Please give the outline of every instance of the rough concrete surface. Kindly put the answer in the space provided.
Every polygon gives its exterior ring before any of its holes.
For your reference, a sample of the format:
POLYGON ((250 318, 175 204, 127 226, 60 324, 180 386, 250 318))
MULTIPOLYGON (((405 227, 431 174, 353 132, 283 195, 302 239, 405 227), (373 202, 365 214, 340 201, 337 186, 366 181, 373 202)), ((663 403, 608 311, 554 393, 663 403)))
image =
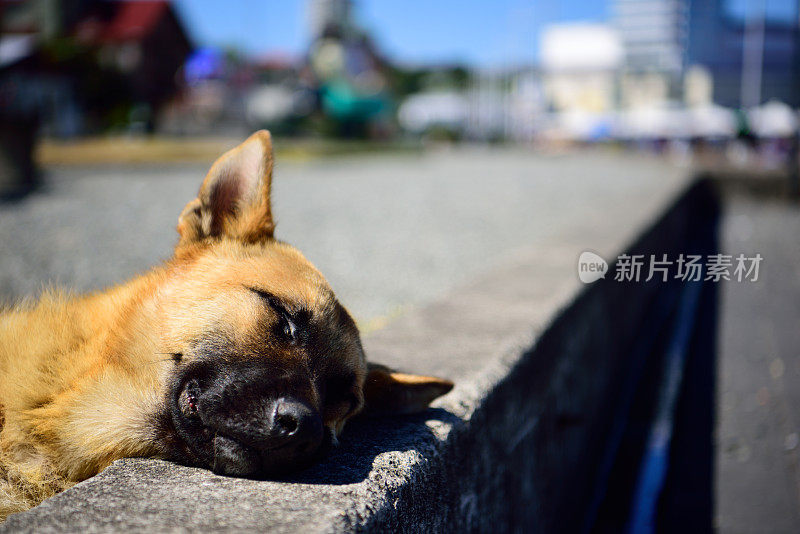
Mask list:
MULTIPOLYGON (((365 339, 366 352, 374 361, 454 378, 457 387, 423 415, 360 421, 349 426, 338 449, 325 462, 287 481, 252 481, 227 478, 158 461, 134 459, 119 461, 97 476, 0 525, 1 532, 229 531, 246 529, 288 531, 389 530, 483 530, 513 526, 555 531, 571 522, 569 484, 593 464, 592 448, 608 423, 598 417, 610 378, 623 362, 608 360, 643 307, 648 294, 605 283, 586 291, 575 275, 578 255, 588 248, 610 259, 629 247, 686 188, 686 172, 665 163, 600 154, 550 159, 524 154, 471 151, 422 157, 349 161, 282 169, 276 190, 279 236, 299 246, 331 278, 334 288, 362 319, 385 313, 398 305, 436 300, 427 306, 417 306, 365 339), (619 317, 610 313, 621 300, 630 304, 619 317)), ((1 272, 5 292, 16 295, 34 289, 48 274, 82 289, 102 286, 128 276, 170 249, 174 216, 196 186, 181 170, 172 177, 144 174, 78 177, 70 173, 54 176, 49 191, 0 210, 1 272)), ((685 214, 678 214, 644 240, 651 245, 686 237, 685 214)))

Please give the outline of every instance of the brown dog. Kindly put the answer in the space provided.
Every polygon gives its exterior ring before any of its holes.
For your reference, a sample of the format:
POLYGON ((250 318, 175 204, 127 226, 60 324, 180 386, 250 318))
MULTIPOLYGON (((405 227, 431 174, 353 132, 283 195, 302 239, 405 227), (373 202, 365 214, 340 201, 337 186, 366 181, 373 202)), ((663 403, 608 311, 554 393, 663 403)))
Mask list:
POLYGON ((432 400, 452 389, 451 381, 396 373, 384 367, 367 365, 356 326, 321 274, 295 248, 274 239, 269 190, 273 164, 270 134, 262 130, 223 156, 212 166, 198 194, 179 215, 179 241, 172 260, 127 283, 98 294, 72 298, 50 291, 35 304, 2 312, 0 321, 0 518, 31 506, 75 482, 94 475, 116 459, 139 455, 212 468, 218 474, 252 477, 272 476, 315 462, 336 439, 348 419, 366 407, 377 412, 412 412, 424 409, 432 400))

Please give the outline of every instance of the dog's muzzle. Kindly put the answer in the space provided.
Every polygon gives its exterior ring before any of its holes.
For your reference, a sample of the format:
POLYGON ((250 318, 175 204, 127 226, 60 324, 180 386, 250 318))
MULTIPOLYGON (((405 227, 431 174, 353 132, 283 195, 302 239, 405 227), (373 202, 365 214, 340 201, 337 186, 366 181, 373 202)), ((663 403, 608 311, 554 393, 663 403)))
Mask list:
POLYGON ((302 465, 318 450, 323 437, 323 427, 321 417, 303 403, 285 398, 281 398, 274 402, 269 419, 262 421, 252 421, 247 425, 235 420, 218 425, 213 443, 214 451, 214 462, 212 467, 215 473, 232 476, 249 476, 261 474, 277 474, 285 469, 302 465))
POLYGON ((276 476, 305 467, 322 456, 328 447, 321 416, 309 403, 285 394, 274 399, 262 391, 240 384, 202 388, 197 380, 188 380, 177 399, 177 407, 187 443, 214 472, 222 475, 257 478, 276 476))

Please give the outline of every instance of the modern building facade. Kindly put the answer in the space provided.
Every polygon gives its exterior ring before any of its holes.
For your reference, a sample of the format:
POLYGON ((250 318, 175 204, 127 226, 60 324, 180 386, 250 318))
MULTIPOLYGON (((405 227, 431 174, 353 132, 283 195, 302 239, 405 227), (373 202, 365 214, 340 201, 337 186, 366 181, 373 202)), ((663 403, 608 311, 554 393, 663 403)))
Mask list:
POLYGON ((712 98, 715 103, 730 107, 752 107, 774 99, 796 106, 800 105, 800 79, 798 75, 798 17, 777 19, 764 12, 764 4, 753 3, 750 11, 742 15, 735 15, 728 0, 615 0, 613 4, 613 22, 623 44, 625 58, 620 87, 620 100, 623 107, 634 107, 638 103, 660 100, 684 101, 685 75, 692 69, 702 68, 708 72, 712 81, 712 98))
POLYGON ((688 31, 687 3, 683 0, 615 0, 613 5, 614 25, 619 33, 624 47, 626 69, 636 72, 663 72, 678 73, 683 70, 688 31))
POLYGON ((714 81, 713 98, 719 104, 732 107, 749 107, 773 100, 780 100, 796 107, 800 104, 800 95, 796 87, 798 62, 798 20, 770 18, 766 13, 754 10, 745 18, 738 18, 732 15, 724 0, 703 0, 689 3, 689 36, 686 53, 686 64, 702 65, 709 71, 714 81))

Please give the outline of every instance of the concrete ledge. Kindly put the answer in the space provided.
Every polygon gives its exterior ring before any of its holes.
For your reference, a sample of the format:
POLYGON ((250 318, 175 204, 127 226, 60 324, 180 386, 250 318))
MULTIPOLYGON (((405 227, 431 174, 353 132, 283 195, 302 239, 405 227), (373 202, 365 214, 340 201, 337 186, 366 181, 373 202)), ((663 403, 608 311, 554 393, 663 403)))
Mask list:
POLYGON ((606 280, 584 287, 575 276, 579 252, 590 248, 610 260, 622 252, 672 254, 690 247, 698 228, 708 225, 716 207, 707 184, 688 185, 684 178, 657 185, 633 203, 621 197, 598 198, 595 208, 605 215, 586 224, 555 231, 547 245, 523 251, 490 273, 426 308, 412 311, 365 339, 367 354, 375 361, 419 372, 430 372, 455 379, 458 387, 424 415, 359 421, 348 427, 341 446, 328 460, 288 481, 252 481, 215 476, 209 472, 152 460, 130 459, 117 462, 101 474, 0 525, 0 532, 214 531, 263 530, 288 531, 428 531, 503 530, 568 531, 580 528, 594 503, 618 402, 617 393, 627 379, 631 347, 656 298, 670 289, 659 282, 626 284, 606 280))

